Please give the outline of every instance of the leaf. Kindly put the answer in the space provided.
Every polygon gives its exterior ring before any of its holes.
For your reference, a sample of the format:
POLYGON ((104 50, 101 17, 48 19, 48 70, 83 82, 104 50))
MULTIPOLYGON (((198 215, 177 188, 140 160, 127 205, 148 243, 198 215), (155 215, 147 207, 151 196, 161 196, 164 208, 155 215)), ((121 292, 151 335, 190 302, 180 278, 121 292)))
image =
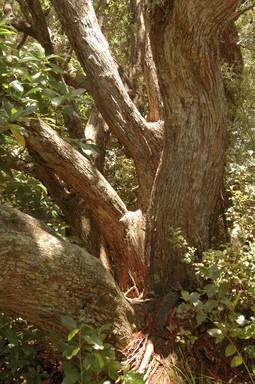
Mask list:
POLYGON ((243 362, 242 358, 241 357, 237 355, 236 357, 235 355, 231 361, 231 367, 235 367, 240 366, 243 362))
POLYGON ((97 350, 101 350, 104 349, 104 346, 102 341, 98 335, 93 330, 87 329, 85 333, 84 331, 84 337, 88 344, 94 345, 93 346, 93 348, 97 350))
POLYGON ((190 294, 186 291, 181 291, 181 295, 182 297, 185 301, 189 301, 190 299, 190 294))
POLYGON ((53 90, 49 88, 44 88, 46 89, 43 89, 42 93, 46 96, 50 98, 53 98, 57 96, 60 96, 59 93, 54 90, 53 90))
POLYGON ((6 327, 5 330, 5 335, 9 342, 9 343, 14 345, 17 346, 19 345, 19 340, 16 333, 12 328, 6 327))
POLYGON ((13 104, 7 101, 3 101, 2 104, 3 108, 5 111, 7 115, 7 116, 11 117, 12 115, 12 113, 11 112, 14 106, 13 104))
POLYGON ((228 344, 228 345, 225 350, 225 356, 227 357, 231 356, 236 353, 237 349, 235 345, 233 344, 228 344))
POLYGON ((210 272, 210 274, 213 280, 216 281, 220 276, 222 272, 222 271, 218 266, 214 265, 212 266, 211 266, 209 270, 210 272))
POLYGON ((242 315, 238 315, 235 321, 236 321, 236 323, 240 325, 244 325, 245 323, 245 317, 242 315))
POLYGON ((91 359, 90 359, 86 357, 84 358, 82 363, 85 370, 89 370, 91 366, 91 359))
POLYGON ((11 127, 10 126, 10 130, 17 141, 24 147, 26 147, 26 142, 23 135, 20 134, 17 129, 15 129, 11 127))
POLYGON ((70 352, 68 351, 67 355, 66 353, 66 358, 69 360, 73 358, 75 356, 80 352, 80 348, 78 347, 74 349, 70 352))
POLYGON ((249 356, 249 358, 254 359, 255 357, 255 345, 247 345, 249 346, 245 346, 244 349, 248 354, 249 356))
POLYGON ((65 98, 62 96, 56 96, 58 97, 54 97, 51 101, 51 104, 55 107, 57 107, 61 105, 65 98))
POLYGON ((48 191, 45 185, 41 183, 38 183, 37 186, 43 190, 45 194, 46 196, 48 192, 48 191))
POLYGON ((24 92, 24 88, 22 84, 17 80, 15 80, 11 82, 10 85, 13 88, 19 93, 22 94, 24 92))
POLYGON ((55 73, 62 73, 60 74, 64 73, 64 70, 59 66, 58 65, 51 62, 49 62, 50 67, 54 70, 55 73))
POLYGON ((74 328, 69 334, 68 337, 68 341, 71 341, 74 337, 79 331, 79 329, 78 328, 74 328))
POLYGON ((207 318, 205 314, 203 313, 198 313, 196 316, 196 321, 198 325, 201 325, 206 319, 207 318))
POLYGON ((65 376, 63 381, 62 384, 75 384, 79 382, 80 375, 78 369, 71 364, 72 363, 66 362, 64 361, 62 365, 63 365, 63 369, 64 373, 65 376))
POLYGON ((121 368, 121 364, 119 362, 115 361, 110 361, 107 365, 108 374, 111 379, 116 380, 118 377, 118 373, 121 368))
POLYGON ((95 355, 98 365, 101 371, 102 369, 105 365, 104 359, 103 358, 101 354, 99 353, 95 353, 95 355))
POLYGON ((218 301, 210 299, 210 300, 207 301, 204 305, 204 310, 208 311, 206 312, 210 311, 215 308, 218 307, 218 301))
POLYGON ((209 284, 205 286, 204 289, 205 293, 207 294, 208 298, 210 298, 216 295, 218 291, 218 287, 216 285, 212 284, 209 284))
POLYGON ((74 111, 73 107, 70 105, 64 105, 63 108, 64 113, 68 115, 68 116, 72 116, 72 115, 74 111))
POLYGON ((222 341, 224 338, 223 332, 218 328, 214 328, 207 330, 208 334, 213 337, 215 338, 217 343, 222 341))
POLYGON ((124 384, 144 384, 143 375, 139 373, 135 372, 127 372, 124 377, 124 384))
POLYGON ((13 175, 11 170, 0 158, 0 169, 5 172, 8 176, 13 177, 13 175))
POLYGON ((222 282, 219 287, 218 294, 219 298, 220 298, 224 297, 227 293, 229 289, 229 283, 227 282, 222 282))
POLYGON ((194 305, 195 305, 199 302, 200 296, 201 295, 197 292, 192 292, 190 295, 190 302, 194 305))
POLYGON ((72 318, 66 315, 61 315, 61 322, 69 328, 72 329, 77 328, 77 324, 75 320, 72 318))
POLYGON ((241 292, 239 291, 234 301, 233 302, 234 308, 236 306, 241 296, 241 292))

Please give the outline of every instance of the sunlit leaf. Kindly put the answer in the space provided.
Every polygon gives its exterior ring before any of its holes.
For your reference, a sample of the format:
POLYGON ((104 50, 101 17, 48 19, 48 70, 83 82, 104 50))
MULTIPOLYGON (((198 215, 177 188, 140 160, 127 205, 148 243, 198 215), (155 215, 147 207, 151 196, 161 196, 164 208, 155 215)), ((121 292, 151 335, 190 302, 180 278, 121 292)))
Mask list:
POLYGON ((13 135, 20 144, 24 147, 26 146, 26 142, 24 137, 18 130, 11 127, 10 126, 10 131, 11 131, 13 135))
POLYGON ((228 345, 225 350, 225 356, 227 357, 231 356, 236 353, 237 349, 235 345, 231 344, 228 344, 228 345))
POLYGON ((231 367, 235 367, 240 366, 243 362, 242 358, 238 355, 236 357, 235 355, 231 361, 231 367))

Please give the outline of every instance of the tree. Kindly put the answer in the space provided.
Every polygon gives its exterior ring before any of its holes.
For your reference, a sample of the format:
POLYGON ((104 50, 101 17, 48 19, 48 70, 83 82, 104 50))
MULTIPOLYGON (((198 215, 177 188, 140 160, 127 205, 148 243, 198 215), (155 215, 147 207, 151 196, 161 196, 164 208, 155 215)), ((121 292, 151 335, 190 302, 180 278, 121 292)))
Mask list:
MULTIPOLYGON (((132 2, 133 8, 137 9, 132 59, 133 70, 129 78, 111 55, 108 44, 102 33, 91 0, 52 0, 52 5, 84 72, 80 73, 68 63, 54 75, 57 81, 75 87, 85 88, 93 98, 97 109, 90 121, 103 138, 106 126, 133 160, 139 185, 137 211, 131 211, 103 175, 102 167, 79 152, 65 136, 79 140, 85 132, 72 98, 63 95, 63 120, 68 132, 61 137, 37 111, 32 118, 22 123, 25 132, 26 145, 34 165, 32 170, 62 210, 74 234, 79 236, 86 243, 90 237, 82 224, 89 214, 89 229, 97 236, 88 249, 93 255, 56 237, 34 219, 4 206, 0 208, 1 226, 1 282, 0 309, 20 314, 51 334, 64 332, 59 322, 60 314, 64 313, 77 318, 84 312, 99 324, 111 322, 114 326, 113 338, 120 346, 126 344, 139 320, 118 287, 124 292, 142 292, 150 297, 164 296, 173 304, 170 298, 178 299, 177 291, 194 285, 194 273, 190 265, 184 264, 184 256, 188 248, 194 248, 196 257, 201 258, 203 252, 209 249, 216 229, 223 183, 227 137, 228 108, 221 69, 220 43, 223 33, 233 20, 240 0, 184 0, 132 2), (148 107, 144 115, 140 111, 137 80, 142 73, 147 87, 148 107), (98 245, 102 241, 105 247, 104 263, 110 268, 116 282, 96 257, 100 257, 98 245)), ((5 2, 5 13, 12 25, 26 37, 31 36, 40 43, 50 58, 48 64, 54 70, 62 64, 54 55, 56 48, 51 40, 46 21, 47 10, 43 9, 39 0, 18 1, 23 18, 12 18, 11 2, 5 2)), ((105 10, 103 1, 97 5, 105 10)), ((3 95, 8 102, 9 96, 3 95)))

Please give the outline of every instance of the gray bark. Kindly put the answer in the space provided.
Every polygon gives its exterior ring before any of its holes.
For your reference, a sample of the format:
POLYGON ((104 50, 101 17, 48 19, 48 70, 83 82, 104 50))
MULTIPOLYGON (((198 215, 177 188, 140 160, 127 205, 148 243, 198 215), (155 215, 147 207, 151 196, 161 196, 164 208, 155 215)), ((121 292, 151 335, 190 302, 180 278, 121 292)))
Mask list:
POLYGON ((5 312, 11 312, 19 315, 38 327, 54 338, 65 337, 68 331, 60 322, 60 315, 67 315, 79 321, 83 316, 95 320, 96 327, 108 323, 112 323, 112 339, 120 346, 125 346, 129 340, 135 327, 136 320, 132 309, 123 296, 109 272, 104 268, 101 262, 86 251, 59 238, 46 227, 33 218, 14 209, 0 206, 0 309, 5 312))

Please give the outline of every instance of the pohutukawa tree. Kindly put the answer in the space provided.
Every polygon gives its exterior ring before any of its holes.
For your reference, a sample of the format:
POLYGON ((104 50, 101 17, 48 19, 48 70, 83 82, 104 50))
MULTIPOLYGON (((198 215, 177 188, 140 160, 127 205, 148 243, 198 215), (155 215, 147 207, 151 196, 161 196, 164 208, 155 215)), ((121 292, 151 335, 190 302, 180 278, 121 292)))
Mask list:
MULTIPOLYGON (((138 324, 137 316, 122 292, 129 292, 130 297, 142 295, 152 298, 159 296, 179 298, 177 292, 194 284, 194 274, 191 267, 182 260, 188 247, 194 247, 196 257, 202 257, 203 251, 208 250, 217 224, 223 182, 226 147, 226 130, 228 119, 228 108, 221 70, 222 60, 228 62, 227 48, 220 54, 222 44, 228 45, 228 38, 235 28, 233 23, 240 0, 187 0, 147 1, 131 0, 133 15, 131 35, 132 57, 129 73, 124 73, 111 54, 108 43, 101 30, 104 21, 97 19, 91 0, 52 0, 53 7, 70 44, 78 59, 84 73, 79 73, 68 63, 63 74, 57 74, 59 80, 73 87, 83 87, 92 95, 95 106, 85 128, 76 109, 63 117, 69 138, 91 137, 103 149, 103 136, 106 129, 110 131, 133 160, 139 185, 137 210, 129 211, 126 205, 104 176, 101 160, 91 161, 56 132, 45 119, 36 116, 23 126, 27 130, 26 147, 33 161, 33 168, 22 168, 31 172, 47 187, 48 192, 62 211, 71 228, 72 234, 80 237, 85 249, 69 243, 59 238, 36 220, 18 211, 2 206, 0 210, 0 288, 0 309, 21 315, 50 334, 63 334, 64 330, 60 324, 60 314, 67 314, 78 319, 83 313, 96 320, 97 324, 113 323, 113 337, 118 345, 125 346, 138 324), (143 115, 139 96, 139 77, 143 75, 148 102, 143 115), (178 240, 178 232, 186 241, 186 245, 178 240)), ((6 1, 4 9, 10 23, 20 32, 37 40, 43 47, 47 55, 55 54, 56 50, 47 26, 45 13, 39 0, 17 0, 24 17, 12 18, 11 2, 6 1)), ((98 6, 103 8, 105 4, 101 2, 98 6)))

